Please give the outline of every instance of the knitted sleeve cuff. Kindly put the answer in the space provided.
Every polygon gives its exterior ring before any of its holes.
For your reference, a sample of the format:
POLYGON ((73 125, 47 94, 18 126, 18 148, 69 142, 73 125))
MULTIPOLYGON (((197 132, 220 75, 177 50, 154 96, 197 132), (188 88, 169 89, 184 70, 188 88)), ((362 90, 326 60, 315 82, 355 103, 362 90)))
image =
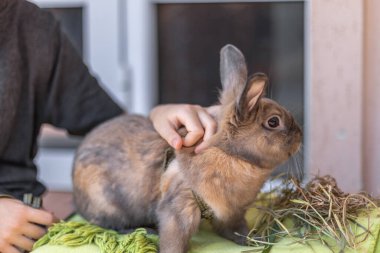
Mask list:
POLYGON ((0 193, 0 198, 10 198, 14 199, 14 196, 7 194, 0 193))

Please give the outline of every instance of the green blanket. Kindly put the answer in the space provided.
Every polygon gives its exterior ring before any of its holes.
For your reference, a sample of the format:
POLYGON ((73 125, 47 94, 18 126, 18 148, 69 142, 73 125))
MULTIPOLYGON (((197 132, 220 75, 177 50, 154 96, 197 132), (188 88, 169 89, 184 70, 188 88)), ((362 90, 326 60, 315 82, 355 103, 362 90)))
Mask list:
MULTIPOLYGON (((248 246, 240 246, 213 233, 209 225, 205 220, 202 224, 198 232, 191 238, 191 247, 189 253, 240 253, 263 252, 262 249, 248 246)), ((355 249, 346 249, 344 253, 380 253, 380 209, 375 209, 372 213, 370 217, 360 217, 356 220, 362 226, 369 229, 371 233, 359 243, 355 249)), ((266 252, 275 253, 284 253, 288 252, 295 253, 324 253, 339 252, 339 244, 335 247, 330 247, 335 243, 330 241, 326 240, 330 246, 323 245, 319 240, 302 243, 293 238, 287 237, 278 242, 266 252)), ((36 243, 44 244, 36 249, 32 253, 45 253, 49 252, 60 253, 103 253, 102 251, 107 251, 107 248, 102 250, 94 244, 93 240, 83 245, 74 247, 68 246, 68 243, 63 243, 66 245, 54 245, 61 243, 53 238, 54 233, 49 232, 42 243, 40 241, 36 243)), ((125 250, 128 246, 124 246, 124 250, 120 251, 108 248, 108 252, 125 252, 129 253, 144 252, 155 252, 148 250, 138 251, 131 246, 129 250, 125 250)), ((252 208, 247 214, 248 223, 253 225, 258 212, 252 208)), ((74 241, 73 245, 79 245, 72 236, 75 230, 59 235, 59 237, 66 236, 65 239, 74 241)), ((117 241, 120 236, 113 237, 114 232, 107 232, 106 241, 117 241)), ((135 236, 146 236, 153 244, 157 244, 157 237, 140 233, 135 236)), ((363 232, 363 228, 357 227, 355 233, 359 235, 363 232)), ((104 233, 96 236, 104 241, 104 233)), ((129 239, 122 239, 128 244, 129 239)), ((115 244, 110 244, 104 247, 115 244)))

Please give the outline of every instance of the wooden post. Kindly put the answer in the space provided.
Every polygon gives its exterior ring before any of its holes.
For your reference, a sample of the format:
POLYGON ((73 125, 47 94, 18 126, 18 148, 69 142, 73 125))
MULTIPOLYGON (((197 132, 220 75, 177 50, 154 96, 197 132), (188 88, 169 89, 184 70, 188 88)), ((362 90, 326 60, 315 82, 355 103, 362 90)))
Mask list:
POLYGON ((380 197, 380 15, 380 1, 376 0, 365 0, 365 24, 364 71, 364 90, 363 113, 363 165, 364 189, 369 192, 380 197))

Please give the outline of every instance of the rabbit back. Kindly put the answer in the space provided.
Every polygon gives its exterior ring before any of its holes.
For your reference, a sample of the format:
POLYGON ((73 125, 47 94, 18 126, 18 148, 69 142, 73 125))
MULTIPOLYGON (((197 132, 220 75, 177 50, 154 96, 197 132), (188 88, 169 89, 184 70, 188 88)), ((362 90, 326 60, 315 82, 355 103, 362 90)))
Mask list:
POLYGON ((160 179, 163 172, 162 165, 164 161, 165 151, 169 146, 166 141, 162 139, 154 129, 151 122, 145 117, 134 115, 122 115, 101 125, 92 131, 84 140, 78 150, 75 158, 73 175, 74 189, 74 200, 79 213, 91 222, 108 228, 121 229, 138 226, 147 226, 156 223, 155 210, 160 193, 159 189, 160 179))

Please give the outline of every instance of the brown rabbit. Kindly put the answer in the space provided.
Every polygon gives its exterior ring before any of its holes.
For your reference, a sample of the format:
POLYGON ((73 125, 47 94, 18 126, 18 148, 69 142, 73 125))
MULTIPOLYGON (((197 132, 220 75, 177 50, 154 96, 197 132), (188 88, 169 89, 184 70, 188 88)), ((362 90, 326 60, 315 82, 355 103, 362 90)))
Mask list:
POLYGON ((140 116, 132 115, 123 115, 99 126, 89 134, 79 148, 76 156, 73 175, 75 201, 79 212, 90 221, 101 226, 117 229, 158 224, 161 253, 177 253, 186 252, 191 235, 197 230, 201 219, 200 205, 205 204, 212 213, 212 225, 217 233, 238 243, 245 243, 244 238, 235 234, 247 234, 248 230, 244 217, 246 210, 254 200, 261 187, 274 168, 284 162, 299 149, 302 132, 289 112, 273 101, 263 97, 268 78, 259 72, 247 81, 247 71, 244 57, 238 49, 231 45, 226 45, 221 51, 220 69, 223 88, 220 99, 221 109, 216 118, 218 125, 218 132, 210 139, 210 146, 199 154, 194 154, 194 148, 185 148, 175 152, 175 157, 164 170, 165 151, 170 147, 157 133, 148 119, 140 116))

